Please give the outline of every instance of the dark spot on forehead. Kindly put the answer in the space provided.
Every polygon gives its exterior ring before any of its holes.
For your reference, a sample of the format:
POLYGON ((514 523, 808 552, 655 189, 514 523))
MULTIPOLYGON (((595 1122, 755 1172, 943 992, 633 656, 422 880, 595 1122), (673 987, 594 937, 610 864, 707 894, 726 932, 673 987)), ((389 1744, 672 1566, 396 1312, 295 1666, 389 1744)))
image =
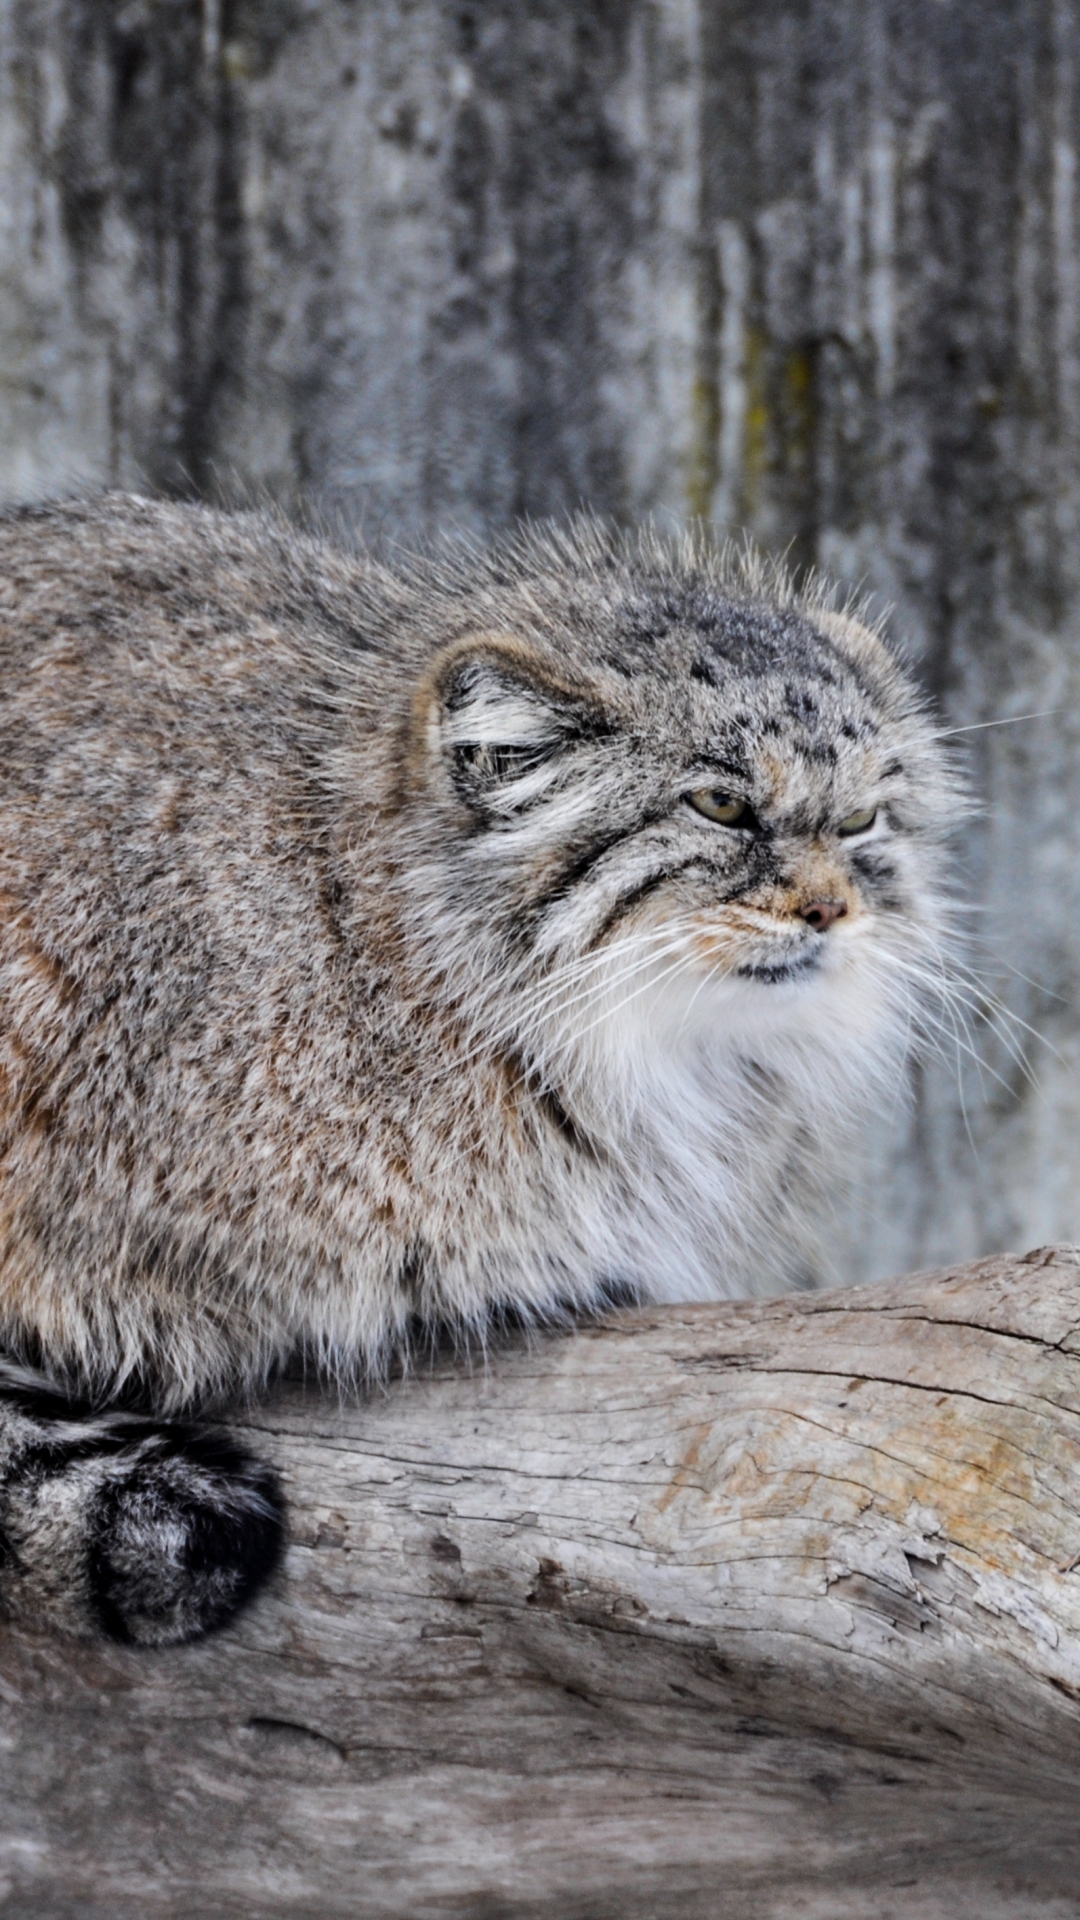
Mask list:
POLYGON ((647 650, 664 638, 677 626, 687 624, 688 603, 695 597, 691 593, 679 594, 672 590, 659 589, 653 593, 631 598, 622 607, 619 620, 621 644, 632 649, 647 650))
POLYGON ((720 624, 721 616, 717 608, 709 607, 699 611, 693 623, 697 631, 706 635, 714 633, 720 624))
POLYGON ((795 718, 805 724, 810 724, 818 719, 819 711, 817 703, 808 690, 789 681, 784 685, 785 704, 789 713, 795 718))
POLYGON ((826 657, 826 643, 805 618, 793 609, 714 599, 711 604, 685 608, 683 623, 695 629, 706 643, 689 669, 693 678, 715 686, 721 684, 725 665, 754 677, 796 669, 811 671, 821 684, 836 685, 836 676, 826 657))
POLYGON ((816 764, 832 766, 836 764, 838 757, 836 746, 831 740, 816 736, 795 743, 797 752, 806 760, 816 764))

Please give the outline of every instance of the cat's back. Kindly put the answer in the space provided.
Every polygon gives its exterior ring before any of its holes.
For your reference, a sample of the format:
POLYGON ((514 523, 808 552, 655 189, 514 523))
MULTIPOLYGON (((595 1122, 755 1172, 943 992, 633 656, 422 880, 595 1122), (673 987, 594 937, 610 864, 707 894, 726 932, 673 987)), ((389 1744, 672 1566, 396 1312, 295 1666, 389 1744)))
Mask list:
POLYGON ((133 747, 146 736, 175 750, 229 743, 232 758, 262 739, 297 738, 336 711, 346 685, 363 706, 366 683, 373 708, 386 693, 387 657, 369 632, 363 564, 299 534, 268 513, 224 514, 199 506, 104 494, 93 500, 22 509, 0 515, 0 719, 6 751, 0 773, 13 774, 56 742, 116 735, 133 747))
POLYGON ((0 887, 38 886, 48 870, 68 865, 116 883, 150 859, 154 867, 221 869, 240 849, 248 861, 287 857, 294 845, 318 839, 328 768, 343 737, 361 747, 362 778, 377 787, 383 771, 378 739, 386 739, 406 672, 378 631, 366 563, 301 534, 268 513, 227 514, 191 505, 104 494, 93 500, 0 514, 0 887))
POLYGON ((371 736, 359 757, 374 805, 383 775, 379 723, 395 699, 392 660, 368 635, 363 566, 263 514, 227 515, 196 507, 105 495, 96 500, 0 515, 0 1120, 27 1141, 36 1115, 72 1115, 78 1101, 114 1116, 129 1102, 133 1140, 141 1127, 137 1063, 180 1086, 197 1112, 196 1084, 224 1085, 219 1055, 228 1048, 238 1084, 259 1022, 296 1023, 304 999, 327 1006, 341 932, 335 922, 333 802, 328 776, 342 737, 371 736))

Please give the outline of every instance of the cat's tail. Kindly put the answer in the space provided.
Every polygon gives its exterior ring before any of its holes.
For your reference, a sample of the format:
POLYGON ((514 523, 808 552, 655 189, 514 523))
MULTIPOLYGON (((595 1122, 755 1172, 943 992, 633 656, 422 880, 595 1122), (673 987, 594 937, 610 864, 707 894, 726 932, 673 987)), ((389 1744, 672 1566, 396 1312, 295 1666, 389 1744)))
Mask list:
POLYGON ((77 1407, 35 1373, 0 1359, 0 1608, 28 1625, 144 1646, 166 1646, 194 1639, 223 1625, 262 1585, 281 1557, 285 1506, 273 1471, 226 1436, 197 1427, 77 1407))

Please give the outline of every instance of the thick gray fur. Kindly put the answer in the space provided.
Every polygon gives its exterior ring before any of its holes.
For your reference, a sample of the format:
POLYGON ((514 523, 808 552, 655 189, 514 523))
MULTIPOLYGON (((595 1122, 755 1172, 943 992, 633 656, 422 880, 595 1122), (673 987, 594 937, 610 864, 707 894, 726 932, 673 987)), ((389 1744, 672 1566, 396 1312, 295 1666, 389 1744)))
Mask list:
POLYGON ((341 1377, 360 1378, 420 1332, 449 1324, 478 1334, 505 1313, 538 1321, 612 1298, 710 1298, 785 1284, 806 1261, 817 1206, 869 1101, 893 1094, 947 949, 943 846, 964 805, 914 685, 879 635, 814 589, 798 594, 779 572, 693 540, 621 539, 590 522, 391 565, 341 553, 270 518, 108 496, 10 515, 0 522, 0 1337, 13 1369, 0 1395, 1 1593, 11 1609, 58 1626, 162 1643, 217 1625, 274 1564, 280 1504, 267 1472, 211 1440, 161 1422, 255 1385, 300 1351, 341 1377))

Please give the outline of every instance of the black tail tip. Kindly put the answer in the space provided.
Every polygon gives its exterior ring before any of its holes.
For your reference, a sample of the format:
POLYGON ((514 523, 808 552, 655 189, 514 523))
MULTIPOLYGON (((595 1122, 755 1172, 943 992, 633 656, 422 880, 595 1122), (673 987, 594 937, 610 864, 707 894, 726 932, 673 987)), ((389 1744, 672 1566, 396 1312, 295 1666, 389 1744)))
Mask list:
POLYGON ((190 1642, 225 1627, 256 1595, 281 1563, 285 1534, 285 1503, 274 1471, 223 1436, 166 1427, 136 1448, 136 1458, 102 1488, 90 1532, 89 1581, 92 1602, 101 1630, 114 1641, 145 1647, 162 1647, 190 1642))

